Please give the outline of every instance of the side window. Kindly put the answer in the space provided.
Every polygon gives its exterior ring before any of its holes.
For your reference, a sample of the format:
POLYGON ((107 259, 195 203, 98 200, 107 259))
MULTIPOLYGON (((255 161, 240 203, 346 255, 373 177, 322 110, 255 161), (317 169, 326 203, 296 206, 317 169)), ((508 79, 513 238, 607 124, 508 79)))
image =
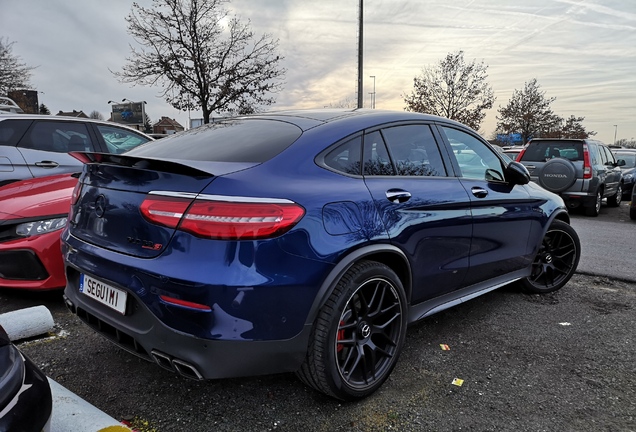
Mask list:
POLYGON ((606 165, 608 162, 608 157, 604 150, 605 150, 604 147, 600 146, 598 146, 598 150, 600 155, 602 165, 606 165))
POLYGON ((31 124, 31 120, 7 120, 0 122, 0 145, 16 146, 18 142, 22 136, 31 124))
POLYGON ((454 156, 461 170, 461 177, 466 178, 493 181, 503 181, 504 179, 502 163, 493 150, 480 140, 466 132, 448 127, 442 127, 452 147, 454 156))
POLYGON ((612 164, 612 165, 616 163, 614 156, 608 148, 604 147, 602 147, 603 151, 605 152, 608 163, 612 164))
POLYGON ((360 175, 361 173, 361 163, 362 137, 360 136, 348 141, 338 146, 327 154, 324 159, 326 165, 336 170, 347 174, 360 175))
POLYGON ((429 126, 427 125, 408 125, 388 128, 381 131, 384 137, 397 171, 397 175, 404 176, 446 176, 446 171, 436 142, 429 126))
POLYGON ((36 121, 34 125, 21 141, 19 147, 51 152, 65 153, 72 151, 94 151, 94 146, 89 135, 87 127, 84 123, 76 122, 36 121))
POLYGON ((395 173, 387 150, 383 139, 379 131, 375 131, 364 136, 363 171, 363 175, 395 175, 395 173))
POLYGON ((108 149, 109 153, 121 154, 149 141, 151 140, 145 136, 126 129, 105 125, 98 124, 97 127, 98 131, 101 135, 108 149))

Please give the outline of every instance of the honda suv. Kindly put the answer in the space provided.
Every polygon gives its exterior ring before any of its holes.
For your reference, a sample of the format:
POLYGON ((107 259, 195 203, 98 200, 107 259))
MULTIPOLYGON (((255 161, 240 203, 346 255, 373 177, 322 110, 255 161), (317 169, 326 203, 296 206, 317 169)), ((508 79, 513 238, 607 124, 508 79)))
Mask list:
POLYGON ((609 206, 619 206, 622 198, 623 182, 620 166, 625 164, 624 160, 617 161, 608 147, 598 141, 585 139, 531 139, 517 159, 525 166, 531 174, 531 179, 544 188, 561 196, 569 208, 583 207, 587 216, 598 216, 602 201, 605 197, 609 206))

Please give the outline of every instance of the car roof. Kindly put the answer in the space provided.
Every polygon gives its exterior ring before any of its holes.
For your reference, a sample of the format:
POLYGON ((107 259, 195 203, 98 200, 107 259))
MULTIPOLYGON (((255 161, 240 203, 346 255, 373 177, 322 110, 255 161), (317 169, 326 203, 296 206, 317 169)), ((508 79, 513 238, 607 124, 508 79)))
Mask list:
POLYGON ((140 134, 147 136, 151 139, 153 138, 143 132, 127 125, 110 121, 106 121, 97 119, 72 117, 53 115, 25 114, 17 113, 2 113, 0 116, 0 121, 8 119, 17 119, 40 120, 71 122, 80 122, 84 123, 88 122, 110 126, 114 126, 123 128, 134 131, 140 134))
POLYGON ((260 119, 285 121, 295 125, 305 131, 314 127, 330 123, 356 121, 363 127, 369 127, 392 122, 409 121, 420 121, 441 122, 470 129, 469 127, 458 122, 434 115, 405 111, 396 111, 369 109, 363 108, 361 109, 316 109, 275 111, 236 117, 231 117, 221 120, 246 119, 260 119))
POLYGON ((537 142, 579 142, 583 143, 601 145, 606 145, 602 142, 597 140, 588 139, 574 138, 532 138, 528 143, 537 142))

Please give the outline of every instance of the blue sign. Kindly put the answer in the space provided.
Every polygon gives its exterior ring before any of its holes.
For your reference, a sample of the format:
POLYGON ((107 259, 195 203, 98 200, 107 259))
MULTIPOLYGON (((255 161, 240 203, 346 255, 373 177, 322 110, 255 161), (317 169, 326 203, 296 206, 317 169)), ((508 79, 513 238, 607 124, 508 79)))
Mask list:
POLYGON ((496 138, 498 142, 509 143, 517 143, 522 141, 522 137, 520 133, 511 133, 509 134, 497 134, 496 138))

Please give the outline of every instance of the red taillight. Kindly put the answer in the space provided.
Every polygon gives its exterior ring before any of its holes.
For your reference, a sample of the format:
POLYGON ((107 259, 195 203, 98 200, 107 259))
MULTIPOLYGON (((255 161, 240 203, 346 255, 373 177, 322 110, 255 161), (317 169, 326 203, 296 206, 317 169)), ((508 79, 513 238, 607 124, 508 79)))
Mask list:
POLYGON ((583 177, 585 179, 591 179, 593 176, 589 152, 587 145, 584 142, 583 147, 583 162, 584 160, 583 177))
POLYGON ((517 156, 515 160, 515 161, 520 162, 526 150, 527 146, 524 146, 524 147, 521 151, 517 156))
POLYGON ((81 194, 82 184, 79 180, 73 190, 71 198, 71 205, 75 205, 77 202, 81 194))
POLYGON ((273 203, 261 202, 257 203, 245 202, 229 202, 196 200, 186 214, 179 228, 200 237, 222 239, 260 239, 269 238, 281 235, 293 227, 304 215, 304 209, 294 203, 273 203))
POLYGON ((193 200, 189 198, 173 197, 154 195, 149 195, 143 202, 140 207, 141 213, 145 219, 152 223, 172 228, 176 228, 185 212, 193 200))
POLYGON ((178 229, 203 238, 230 240, 243 240, 271 238, 281 235, 291 229, 304 215, 304 208, 292 202, 275 200, 269 203, 266 199, 253 202, 248 198, 244 202, 240 200, 236 202, 198 199, 193 202, 189 199, 181 198, 149 195, 140 207, 142 215, 150 222, 178 229))

